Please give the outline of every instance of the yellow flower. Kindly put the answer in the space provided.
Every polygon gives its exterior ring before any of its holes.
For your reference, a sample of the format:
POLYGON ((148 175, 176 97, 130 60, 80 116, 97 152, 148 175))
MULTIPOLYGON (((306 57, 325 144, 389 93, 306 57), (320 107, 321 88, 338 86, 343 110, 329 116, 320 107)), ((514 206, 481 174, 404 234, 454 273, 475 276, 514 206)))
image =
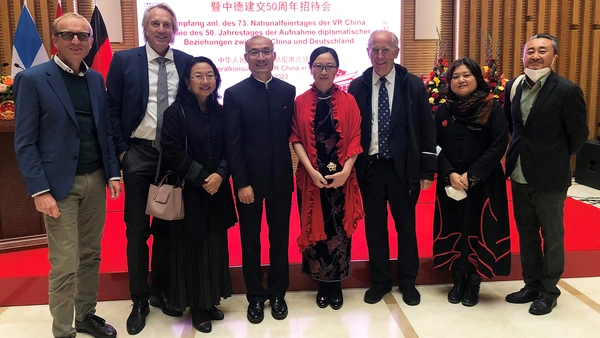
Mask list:
POLYGON ((494 98, 497 99, 499 98, 499 95, 494 95, 494 98))
POLYGON ((433 81, 429 81, 429 85, 433 85, 435 83, 433 81))
POLYGON ((436 87, 439 86, 440 80, 438 77, 434 77, 433 81, 435 82, 436 87))
POLYGON ((483 73, 486 73, 488 71, 489 67, 487 66, 483 66, 482 69, 483 69, 483 73))
POLYGON ((442 104, 446 102, 446 99, 441 99, 440 102, 442 104))
POLYGON ((496 88, 500 91, 504 91, 504 87, 503 86, 499 86, 496 88))
POLYGON ((432 97, 429 98, 429 103, 432 104, 435 102, 435 99, 432 97))
POLYGON ((439 89, 435 88, 431 91, 434 93, 438 93, 438 90, 439 89))

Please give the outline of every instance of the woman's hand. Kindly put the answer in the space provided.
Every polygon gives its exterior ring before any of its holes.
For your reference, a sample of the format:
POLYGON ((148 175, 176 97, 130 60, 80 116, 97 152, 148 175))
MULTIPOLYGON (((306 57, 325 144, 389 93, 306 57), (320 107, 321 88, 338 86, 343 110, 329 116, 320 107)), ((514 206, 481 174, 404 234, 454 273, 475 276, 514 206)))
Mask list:
POLYGON ((211 195, 214 195, 218 190, 221 184, 222 184, 223 178, 217 173, 213 173, 206 179, 205 180, 206 183, 201 186, 211 195))
POLYGON ((350 174, 350 170, 341 170, 343 171, 334 174, 325 176, 324 178, 327 179, 331 179, 334 181, 332 182, 325 187, 328 188, 337 188, 345 184, 346 181, 350 174))
POLYGON ((468 187, 468 185, 467 184, 463 184, 462 176, 457 173, 454 172, 449 175, 449 176, 450 185, 455 189, 459 190, 461 189, 465 189, 465 191, 468 187))
POLYGON ((309 171, 310 176, 313 182, 317 187, 322 188, 326 187, 327 185, 327 181, 321 174, 318 170, 313 169, 309 171))

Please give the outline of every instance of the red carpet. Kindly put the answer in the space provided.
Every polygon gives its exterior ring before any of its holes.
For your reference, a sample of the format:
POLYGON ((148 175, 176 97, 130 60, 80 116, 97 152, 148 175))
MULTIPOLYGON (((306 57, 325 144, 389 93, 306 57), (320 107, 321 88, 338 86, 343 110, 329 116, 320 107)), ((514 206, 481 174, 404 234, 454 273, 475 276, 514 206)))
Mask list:
MULTIPOLYGON (((565 241, 567 251, 577 251, 600 250, 600 209, 572 199, 568 198, 566 202, 565 213, 565 226, 566 230, 565 241)), ((109 201, 107 209, 107 218, 103 242, 101 272, 127 272, 126 254, 125 225, 123 221, 123 197, 115 201, 109 201)), ((1 269, 0 278, 13 277, 46 276, 50 267, 47 258, 47 248, 0 254, 1 269)), ((419 254, 421 258, 432 258, 432 228, 435 186, 431 190, 422 192, 417 207, 417 232, 419 248, 419 254)), ((289 259, 291 263, 299 263, 302 259, 295 242, 299 230, 298 211, 294 196, 291 219, 289 259)), ((352 246, 352 261, 368 260, 368 256, 363 225, 361 221, 354 236, 352 246)), ((230 266, 241 266, 241 253, 238 225, 229 230, 230 266)), ((263 244, 262 257, 263 264, 268 265, 268 230, 264 221, 261 235, 263 244)), ((512 219, 512 205, 509 209, 511 214, 511 239, 513 254, 519 252, 518 243, 518 235, 512 219)), ((390 242, 391 257, 396 259, 397 253, 395 233, 393 222, 390 222, 390 242)))

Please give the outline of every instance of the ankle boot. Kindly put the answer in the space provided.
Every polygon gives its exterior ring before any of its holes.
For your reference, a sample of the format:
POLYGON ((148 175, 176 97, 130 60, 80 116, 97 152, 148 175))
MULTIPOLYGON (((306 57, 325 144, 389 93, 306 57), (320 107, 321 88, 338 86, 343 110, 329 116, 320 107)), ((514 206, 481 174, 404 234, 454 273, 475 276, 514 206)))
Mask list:
POLYGON ((453 270, 453 281, 454 285, 448 294, 448 301, 453 304, 457 304, 462 301, 465 293, 466 287, 466 275, 462 275, 459 270, 453 270))
POLYGON ((341 286, 341 282, 333 282, 331 283, 330 284, 330 304, 331 308, 335 310, 339 310, 342 307, 343 303, 343 296, 341 286))
POLYGON ((330 303, 330 283, 326 282, 319 281, 319 288, 316 297, 316 304, 317 304, 319 308, 326 308, 330 303))
POLYGON ((473 306, 477 304, 479 300, 479 296, 480 286, 482 279, 482 277, 474 273, 469 273, 467 277, 467 284, 465 293, 462 301, 462 305, 467 306, 473 306))

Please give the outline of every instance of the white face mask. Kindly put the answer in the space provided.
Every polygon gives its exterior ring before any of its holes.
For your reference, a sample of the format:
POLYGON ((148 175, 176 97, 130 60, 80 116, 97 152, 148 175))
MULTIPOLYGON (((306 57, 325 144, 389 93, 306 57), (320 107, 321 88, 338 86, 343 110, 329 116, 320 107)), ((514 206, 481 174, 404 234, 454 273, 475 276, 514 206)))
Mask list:
POLYGON ((545 67, 541 69, 533 70, 535 69, 524 68, 524 72, 530 80, 536 83, 543 77, 548 74, 551 70, 551 68, 556 58, 556 56, 555 56, 550 66, 549 67, 545 67))

